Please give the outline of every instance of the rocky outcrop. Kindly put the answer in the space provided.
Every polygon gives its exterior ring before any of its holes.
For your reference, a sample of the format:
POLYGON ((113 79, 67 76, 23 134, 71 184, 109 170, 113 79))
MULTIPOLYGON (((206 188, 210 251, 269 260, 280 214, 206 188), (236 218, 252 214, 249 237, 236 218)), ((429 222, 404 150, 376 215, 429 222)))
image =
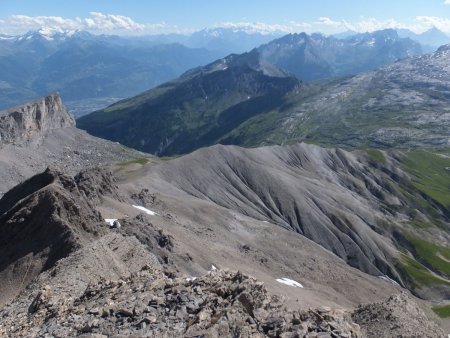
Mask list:
POLYGON ((37 141, 46 135, 49 131, 66 127, 75 126, 75 121, 71 114, 67 112, 58 93, 53 93, 48 96, 26 104, 0 112, 0 145, 12 143, 25 143, 33 141, 37 141))
POLYGON ((352 315, 353 320, 360 325, 363 335, 368 338, 383 337, 402 337, 406 338, 413 337, 425 337, 429 338, 442 337, 447 337, 444 333, 435 323, 428 320, 423 310, 404 292, 403 293, 391 296, 385 301, 369 304, 360 305, 352 315))
POLYGON ((48 169, 43 173, 39 174, 10 190, 0 201, 0 277, 3 282, 0 286, 0 304, 17 295, 31 280, 42 272, 52 267, 60 259, 67 256, 102 233, 102 216, 94 209, 100 196, 104 196, 112 194, 117 197, 116 189, 108 174, 98 170, 92 172, 97 175, 96 184, 88 186, 85 182, 94 181, 92 174, 83 172, 74 177, 66 175, 54 169, 48 169))

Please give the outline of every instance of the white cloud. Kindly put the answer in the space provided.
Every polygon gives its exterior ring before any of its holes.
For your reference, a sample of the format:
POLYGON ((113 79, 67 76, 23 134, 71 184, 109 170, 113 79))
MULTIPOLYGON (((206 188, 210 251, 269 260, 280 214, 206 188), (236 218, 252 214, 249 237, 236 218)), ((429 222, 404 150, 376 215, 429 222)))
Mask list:
POLYGON ((348 27, 355 31, 362 32, 367 32, 390 28, 391 29, 407 28, 406 26, 400 23, 393 19, 390 19, 382 21, 378 20, 374 18, 369 18, 367 19, 363 19, 357 22, 353 23, 347 23, 348 27))
POLYGON ((327 17, 320 17, 316 23, 317 25, 334 26, 340 26, 342 25, 342 21, 335 21, 327 17))
POLYGON ((143 31, 147 28, 146 25, 137 23, 130 18, 125 16, 106 14, 101 13, 97 12, 90 12, 91 17, 84 19, 84 24, 86 28, 91 30, 106 31, 124 30, 127 31, 137 31, 135 32, 143 31))
POLYGON ((301 32, 304 31, 308 33, 319 32, 326 34, 332 34, 349 30, 362 33, 385 29, 408 29, 416 33, 420 33, 434 26, 446 32, 450 29, 450 19, 431 17, 418 17, 411 23, 406 24, 395 20, 396 19, 380 20, 373 18, 362 18, 358 21, 351 22, 344 20, 337 20, 327 17, 319 17, 316 21, 310 22, 298 22, 292 21, 285 24, 274 24, 242 22, 232 23, 234 22, 228 22, 216 24, 215 27, 222 27, 245 31, 249 33, 253 33, 258 32, 264 34, 287 33, 301 32))
MULTIPOLYGON (((430 28, 435 27, 444 32, 449 33, 450 33, 450 19, 438 17, 430 16, 419 16, 415 19, 425 27, 430 28)), ((450 0, 447 0, 449 3, 450 5, 450 0)))
POLYGON ((0 21, 0 30, 2 33, 13 34, 22 33, 31 30, 37 30, 37 29, 50 27, 55 30, 72 30, 81 28, 81 24, 80 20, 76 19, 65 19, 61 17, 51 16, 37 16, 33 17, 22 15, 15 15, 0 21))
POLYGON ((444 3, 444 4, 449 5, 450 5, 450 0, 445 0, 444 3))
MULTIPOLYGON (((88 17, 70 19, 57 16, 36 16, 14 15, 0 21, 0 33, 13 35, 22 34, 28 31, 44 28, 53 31, 76 30, 85 30, 95 33, 126 35, 146 35, 172 33, 188 34, 203 27, 187 28, 182 28, 162 22, 158 23, 140 23, 127 16, 91 12, 88 17)), ((356 21, 336 20, 329 17, 319 17, 316 21, 306 22, 291 21, 283 23, 241 22, 227 22, 216 24, 213 28, 222 27, 245 31, 249 33, 274 34, 301 32, 321 32, 325 34, 331 34, 349 30, 360 32, 367 32, 389 28, 397 29, 404 28, 419 33, 434 27, 450 34, 450 20, 442 17, 426 16, 418 16, 412 22, 404 23, 392 19, 384 20, 363 17, 356 21)), ((450 4, 450 0, 445 1, 450 4)))
POLYGON ((227 28, 235 30, 244 31, 248 33, 260 33, 266 35, 272 34, 294 32, 301 31, 307 29, 311 27, 311 25, 307 23, 301 23, 291 22, 288 24, 269 24, 258 22, 225 22, 214 25, 215 28, 227 28))
POLYGON ((138 23, 129 17, 119 15, 105 14, 97 12, 91 12, 89 17, 85 18, 81 18, 69 19, 57 16, 36 16, 14 15, 0 21, 0 33, 13 35, 18 34, 22 34, 28 31, 37 30, 42 28, 54 31, 77 30, 86 30, 94 33, 115 34, 159 34, 171 32, 183 33, 184 31, 176 26, 170 26, 164 23, 138 23))

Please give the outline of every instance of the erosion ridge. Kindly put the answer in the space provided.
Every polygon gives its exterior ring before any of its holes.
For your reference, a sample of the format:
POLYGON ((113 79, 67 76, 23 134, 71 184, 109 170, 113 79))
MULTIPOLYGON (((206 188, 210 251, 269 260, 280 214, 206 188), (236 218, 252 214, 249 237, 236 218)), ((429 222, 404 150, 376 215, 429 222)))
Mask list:
POLYGON ((398 199, 388 194, 376 181, 376 176, 369 171, 363 171, 364 164, 351 154, 338 150, 329 150, 304 144, 287 147, 273 147, 250 150, 234 147, 217 146, 199 151, 155 168, 157 177, 196 197, 210 200, 217 204, 255 218, 272 222, 286 228, 296 231, 333 252, 351 265, 374 275, 392 274, 395 270, 390 262, 396 254, 396 250, 392 242, 380 234, 388 230, 381 228, 387 217, 376 204, 383 203, 387 206, 401 204, 398 199), (385 194, 386 200, 382 201, 373 194, 385 194), (373 191, 364 187, 372 184, 373 191), (359 187, 359 195, 355 193, 359 187))
POLYGON ((379 153, 380 158, 377 162, 364 152, 349 152, 338 149, 327 149, 305 143, 289 146, 275 146, 252 149, 219 145, 199 150, 193 153, 152 167, 142 173, 138 181, 151 191, 179 196, 189 196, 221 206, 252 218, 286 228, 308 238, 340 257, 350 265, 375 276, 388 275, 423 298, 439 300, 446 297, 450 291, 447 271, 423 260, 414 245, 418 235, 423 241, 418 245, 431 245, 438 237, 444 251, 448 240, 446 209, 426 196, 414 186, 409 175, 402 168, 395 156, 406 156, 402 153, 379 153), (415 270, 409 266, 415 259, 425 265, 419 265, 421 279, 418 284, 415 270), (416 222, 430 223, 428 230, 412 226, 416 222), (440 228, 432 225, 440 223, 440 228))

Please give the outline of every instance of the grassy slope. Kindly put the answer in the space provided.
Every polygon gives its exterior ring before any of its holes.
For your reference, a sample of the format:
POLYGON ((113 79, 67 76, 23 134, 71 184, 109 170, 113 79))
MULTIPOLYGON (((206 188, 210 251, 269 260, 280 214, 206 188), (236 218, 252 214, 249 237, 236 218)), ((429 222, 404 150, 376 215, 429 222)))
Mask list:
MULTIPOLYGON (((397 188, 408 201, 407 205, 415 215, 417 209, 428 218, 428 220, 411 218, 413 219, 403 223, 404 227, 399 230, 407 242, 405 249, 409 250, 412 255, 402 255, 396 265, 402 277, 412 289, 435 285, 450 285, 450 281, 446 278, 450 278, 450 247, 433 242, 432 239, 438 231, 449 231, 441 224, 445 224, 450 207, 450 172, 445 168, 450 166, 450 157, 446 157, 447 150, 434 151, 430 150, 412 150, 402 152, 399 157, 400 165, 405 172, 411 177, 411 186, 403 185, 397 188)), ((369 157, 374 157, 373 151, 369 151, 369 157)))
POLYGON ((449 318, 450 316, 450 305, 447 305, 443 306, 434 306, 432 309, 439 317, 444 318, 449 318))
POLYGON ((415 150, 404 153, 406 154, 401 160, 404 169, 411 175, 413 185, 420 191, 446 209, 450 211, 450 157, 448 157, 445 151, 437 153, 426 150, 415 150))

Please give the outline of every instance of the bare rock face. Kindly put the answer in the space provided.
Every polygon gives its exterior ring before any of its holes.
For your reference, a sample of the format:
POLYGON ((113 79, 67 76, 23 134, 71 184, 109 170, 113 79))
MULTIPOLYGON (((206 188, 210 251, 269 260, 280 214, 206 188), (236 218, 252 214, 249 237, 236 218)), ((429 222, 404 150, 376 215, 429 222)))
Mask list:
POLYGON ((26 143, 33 141, 38 141, 50 131, 66 127, 70 127, 75 125, 75 121, 72 115, 68 113, 58 93, 53 93, 48 96, 26 104, 0 112, 0 145, 13 143, 17 144, 26 143))

